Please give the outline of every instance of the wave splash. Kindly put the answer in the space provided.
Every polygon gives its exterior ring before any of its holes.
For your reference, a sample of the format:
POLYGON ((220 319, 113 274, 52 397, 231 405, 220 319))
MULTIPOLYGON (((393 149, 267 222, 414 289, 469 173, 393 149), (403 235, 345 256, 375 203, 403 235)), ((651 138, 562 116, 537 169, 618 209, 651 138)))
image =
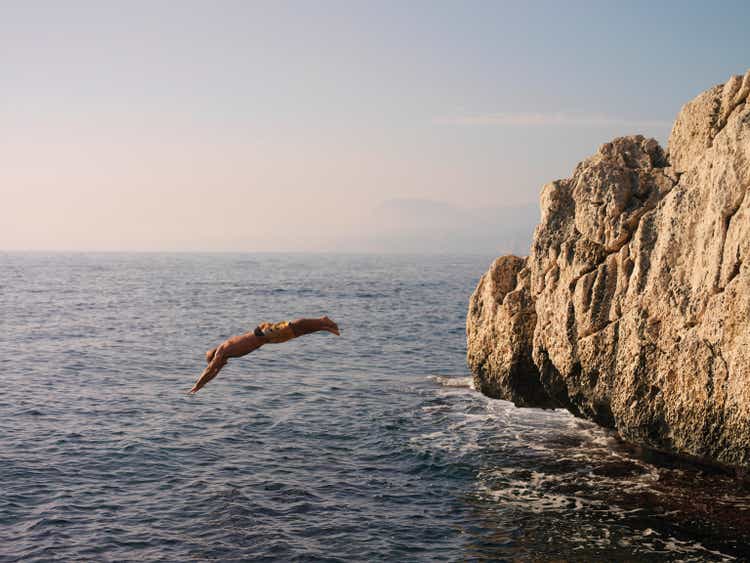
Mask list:
POLYGON ((472 377, 452 376, 440 376, 434 375, 427 378, 442 386, 447 387, 468 388, 476 391, 472 377))

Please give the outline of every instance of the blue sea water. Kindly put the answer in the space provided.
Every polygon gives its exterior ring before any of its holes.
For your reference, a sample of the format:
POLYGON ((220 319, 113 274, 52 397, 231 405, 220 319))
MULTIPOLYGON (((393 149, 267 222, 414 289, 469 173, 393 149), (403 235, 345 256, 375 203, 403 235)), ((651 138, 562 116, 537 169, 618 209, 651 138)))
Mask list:
POLYGON ((393 256, 198 254, 0 254, 0 557, 1 561, 168 561, 217 560, 341 561, 484 560, 531 561, 745 561, 750 553, 750 490, 725 474, 636 450, 618 441, 614 435, 564 412, 517 409, 507 402, 489 400, 471 389, 465 363, 464 321, 469 295, 491 256, 393 256), (328 314, 341 324, 342 337, 322 333, 263 348, 228 365, 218 377, 194 397, 185 394, 205 365, 204 351, 231 335, 250 330, 259 322, 328 314))

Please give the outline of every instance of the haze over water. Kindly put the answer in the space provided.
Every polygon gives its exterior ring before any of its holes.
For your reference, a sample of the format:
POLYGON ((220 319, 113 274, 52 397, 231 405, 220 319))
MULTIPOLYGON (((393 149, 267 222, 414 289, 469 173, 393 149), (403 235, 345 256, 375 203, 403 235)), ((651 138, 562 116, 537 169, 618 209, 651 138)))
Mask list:
POLYGON ((35 0, 2 3, 0 30, 0 250, 445 252, 472 253, 526 252, 539 212, 539 191, 544 184, 569 175, 579 161, 616 136, 644 134, 664 144, 679 108, 702 90, 748 68, 750 4, 743 0, 724 0, 719 11, 712 3, 691 0, 608 2, 541 0, 528 1, 358 0, 220 0, 145 1, 35 0))
POLYGON ((483 397, 466 386, 464 322, 469 293, 493 257, 257 254, 16 254, 0 254, 0 358, 4 367, 0 404, 0 560, 137 560, 150 561, 251 559, 296 560, 456 560, 475 559, 603 561, 742 561, 750 548, 747 523, 750 491, 724 475, 638 453, 592 424, 558 411, 523 410, 483 397), (340 323, 342 338, 318 333, 235 360, 196 397, 184 394, 204 367, 203 351, 230 335, 251 329, 258 321, 328 313, 340 323))

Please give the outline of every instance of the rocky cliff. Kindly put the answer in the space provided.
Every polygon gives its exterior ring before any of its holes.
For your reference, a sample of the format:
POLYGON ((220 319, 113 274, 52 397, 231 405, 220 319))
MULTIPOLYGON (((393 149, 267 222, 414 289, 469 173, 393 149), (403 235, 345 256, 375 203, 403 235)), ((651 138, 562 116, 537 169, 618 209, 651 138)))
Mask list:
POLYGON ((624 439, 653 448, 709 459, 733 466, 750 468, 750 197, 750 72, 706 91, 683 107, 674 125, 666 152, 654 140, 638 136, 617 138, 578 165, 570 178, 545 185, 541 197, 542 214, 528 258, 505 256, 497 259, 480 281, 471 298, 467 320, 468 361, 478 389, 492 397, 510 400, 519 406, 561 408, 617 430, 624 439))

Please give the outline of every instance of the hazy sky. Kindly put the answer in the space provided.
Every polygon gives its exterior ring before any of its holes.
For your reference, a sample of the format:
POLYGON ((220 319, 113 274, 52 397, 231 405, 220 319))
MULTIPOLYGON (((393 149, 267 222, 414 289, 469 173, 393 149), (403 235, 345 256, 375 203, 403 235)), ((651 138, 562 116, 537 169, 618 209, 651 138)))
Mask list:
POLYGON ((439 250, 489 252, 513 246, 533 229, 539 190, 544 183, 570 174, 574 165, 612 137, 641 132, 665 142, 679 106, 703 90, 750 68, 750 2, 618 2, 326 1, 268 2, 0 1, 0 249, 161 250, 439 250))

